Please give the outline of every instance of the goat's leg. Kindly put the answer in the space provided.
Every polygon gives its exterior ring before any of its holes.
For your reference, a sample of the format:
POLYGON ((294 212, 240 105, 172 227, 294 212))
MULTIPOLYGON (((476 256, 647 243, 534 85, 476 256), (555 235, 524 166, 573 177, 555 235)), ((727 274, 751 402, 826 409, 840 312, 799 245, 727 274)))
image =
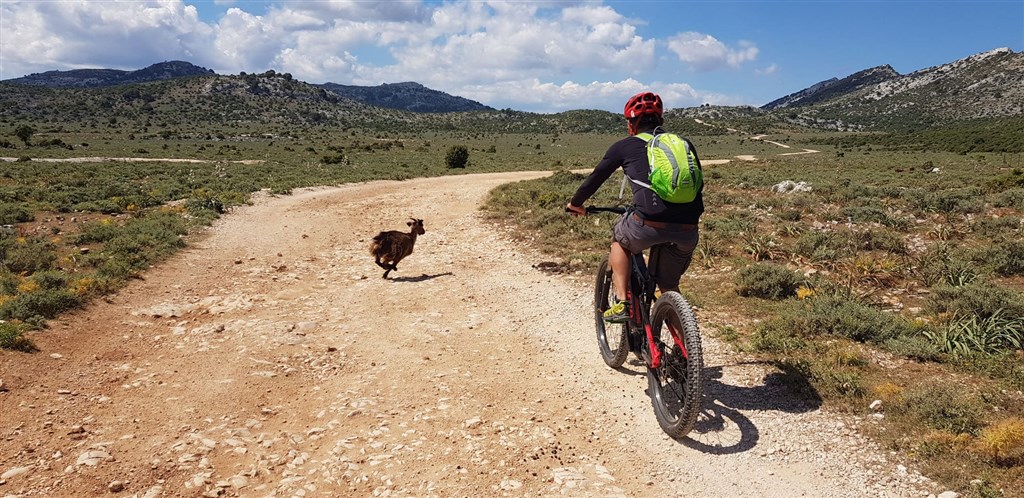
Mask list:
POLYGON ((390 268, 390 265, 388 265, 382 262, 380 258, 378 256, 375 261, 376 265, 386 270, 390 268))

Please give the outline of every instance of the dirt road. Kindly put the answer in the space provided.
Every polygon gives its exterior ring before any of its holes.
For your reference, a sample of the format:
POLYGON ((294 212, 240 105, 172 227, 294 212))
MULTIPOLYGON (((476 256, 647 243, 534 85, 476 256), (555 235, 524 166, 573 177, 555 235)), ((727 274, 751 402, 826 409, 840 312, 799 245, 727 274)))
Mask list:
MULTIPOLYGON (((262 197, 224 218, 186 250, 108 300, 53 322, 49 330, 33 335, 39 353, 0 352, 0 496, 571 496, 925 496, 939 489, 859 436, 853 421, 841 419, 797 398, 764 366, 747 363, 705 333, 708 374, 706 411, 692 440, 677 442, 662 435, 644 392, 645 379, 635 363, 624 373, 604 367, 593 340, 590 276, 549 275, 531 266, 544 260, 481 219, 477 208, 489 190, 500 184, 547 173, 509 173, 373 183, 304 191, 281 198, 262 197), (385 281, 366 250, 378 230, 403 228, 410 215, 426 220, 414 253, 385 281)), ((697 310, 705 329, 723 317, 697 310)))

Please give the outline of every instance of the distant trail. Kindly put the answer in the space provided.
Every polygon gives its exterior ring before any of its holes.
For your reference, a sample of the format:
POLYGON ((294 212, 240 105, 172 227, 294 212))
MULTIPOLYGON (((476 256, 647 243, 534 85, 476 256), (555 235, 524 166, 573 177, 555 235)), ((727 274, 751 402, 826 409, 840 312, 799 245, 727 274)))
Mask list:
MULTIPOLYGON (((260 164, 266 162, 263 160, 230 160, 232 161, 175 158, 107 157, 77 157, 73 158, 30 158, 34 162, 63 162, 84 163, 107 162, 161 162, 184 163, 222 163, 224 162, 242 164, 260 164)), ((21 158, 11 157, 0 157, 0 161, 11 162, 17 162, 21 158)))
POLYGON ((776 145, 783 148, 790 148, 790 146, 788 145, 777 142, 767 140, 763 139, 768 135, 760 134, 762 135, 758 135, 750 137, 753 140, 759 140, 776 145))
MULTIPOLYGON (((787 149, 792 148, 789 145, 764 139, 768 136, 764 134, 750 136, 750 139, 763 141, 787 149)), ((777 155, 782 156, 786 156, 808 154, 821 152, 813 149, 803 149, 802 152, 783 153, 777 155)), ((724 164, 731 161, 728 159, 714 159, 701 162, 705 164, 724 164)), ((753 155, 738 155, 734 158, 746 161, 756 161, 757 157, 753 155)), ((695 122, 707 126, 714 126, 698 118, 693 118, 695 122)), ((730 131, 746 134, 745 132, 731 128, 725 128, 730 131)))

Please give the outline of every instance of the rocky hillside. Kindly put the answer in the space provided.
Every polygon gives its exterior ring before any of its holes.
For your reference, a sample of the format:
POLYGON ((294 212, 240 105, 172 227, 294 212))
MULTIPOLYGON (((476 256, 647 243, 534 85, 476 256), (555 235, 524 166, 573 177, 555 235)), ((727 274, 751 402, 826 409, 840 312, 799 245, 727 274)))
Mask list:
POLYGON ((109 69, 83 69, 63 71, 50 71, 32 74, 19 78, 3 80, 8 83, 58 88, 85 88, 114 86, 165 80, 184 77, 208 75, 215 74, 212 70, 200 67, 184 61, 171 61, 154 64, 143 69, 132 71, 109 69))
POLYGON ((494 110, 478 102, 430 89, 418 83, 412 82, 404 82, 392 84, 383 84, 376 87, 344 85, 333 83, 325 83, 318 86, 341 96, 379 107, 408 110, 414 112, 426 112, 430 113, 487 110, 494 110))
POLYGON ((541 114, 509 110, 483 110, 434 114, 373 106, 295 79, 290 74, 268 71, 262 74, 216 75, 94 88, 57 88, 0 82, 0 119, 34 122, 87 123, 114 122, 146 127, 153 121, 164 123, 181 135, 204 135, 211 129, 241 128, 253 133, 282 134, 281 130, 308 127, 327 127, 406 132, 449 130, 544 133, 619 132, 623 129, 622 118, 615 114, 603 111, 571 111, 555 114, 541 114))
POLYGON ((858 72, 842 79, 834 78, 820 82, 808 88, 781 98, 762 106, 763 109, 772 110, 783 108, 812 105, 855 92, 865 87, 901 77, 890 65, 884 65, 858 72))
MULTIPOLYGON (((494 110, 478 102, 430 89, 414 81, 369 87, 327 83, 315 86, 322 88, 346 99, 360 102, 376 107, 428 113, 494 110)), ((112 69, 84 69, 38 73, 19 78, 4 80, 5 83, 53 88, 91 88, 110 87, 166 80, 185 77, 217 75, 214 71, 182 61, 172 61, 154 64, 146 68, 134 71, 127 71, 112 69)), ((252 74, 241 73, 239 77, 243 78, 257 76, 256 72, 252 74)), ((278 74, 273 69, 262 74, 273 76, 278 74)), ((291 78, 287 72, 280 75, 291 78)))
POLYGON ((950 63, 900 75, 887 66, 870 69, 840 80, 826 81, 768 104, 763 108, 771 110, 785 110, 789 121, 821 128, 845 130, 914 129, 945 125, 955 121, 1016 116, 1024 115, 1024 53, 1016 53, 1006 47, 970 56, 950 63))

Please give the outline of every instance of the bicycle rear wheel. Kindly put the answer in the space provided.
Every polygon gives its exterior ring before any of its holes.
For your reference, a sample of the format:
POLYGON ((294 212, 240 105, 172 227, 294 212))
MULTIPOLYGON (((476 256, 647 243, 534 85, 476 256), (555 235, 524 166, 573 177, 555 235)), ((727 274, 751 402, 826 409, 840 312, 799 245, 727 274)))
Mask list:
POLYGON ((606 258, 601 264, 598 270, 595 283, 594 306, 594 315, 597 338, 602 358, 607 365, 613 368, 618 368, 624 363, 629 351, 626 336, 627 324, 611 324, 604 321, 603 314, 613 303, 612 271, 606 258))
POLYGON ((665 432, 674 438, 681 438, 687 435, 693 428, 701 408, 703 373, 703 360, 700 334, 694 313, 688 302, 677 292, 667 292, 659 298, 653 306, 651 319, 652 331, 662 352, 661 363, 657 369, 647 369, 653 407, 659 424, 665 432))

